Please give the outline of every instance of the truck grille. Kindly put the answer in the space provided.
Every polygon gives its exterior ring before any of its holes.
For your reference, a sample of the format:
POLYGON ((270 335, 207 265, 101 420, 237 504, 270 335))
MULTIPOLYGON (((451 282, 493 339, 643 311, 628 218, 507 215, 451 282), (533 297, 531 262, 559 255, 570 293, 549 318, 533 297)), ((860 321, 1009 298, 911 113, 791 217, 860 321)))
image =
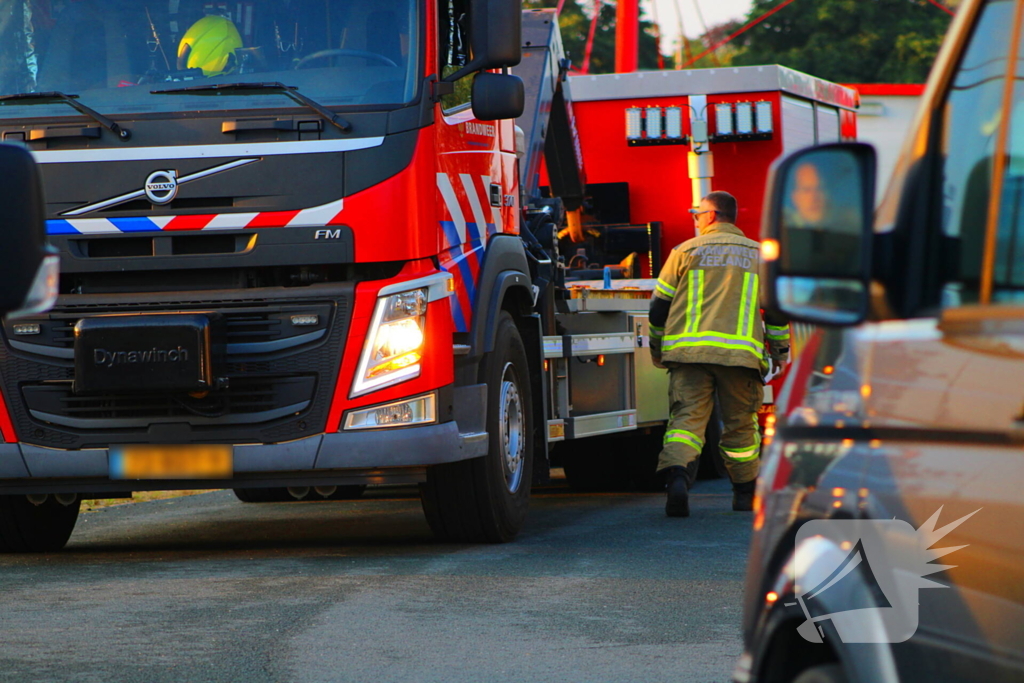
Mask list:
POLYGON ((35 445, 59 448, 103 447, 111 444, 165 441, 177 443, 272 443, 324 432, 348 327, 352 296, 352 285, 329 285, 330 297, 289 300, 282 298, 251 298, 233 292, 230 299, 218 300, 209 291, 198 301, 111 303, 107 305, 74 305, 74 296, 65 297, 47 317, 5 323, 0 348, 0 382, 20 440, 35 445), (222 323, 213 341, 224 350, 214 368, 216 377, 227 379, 227 387, 206 394, 134 392, 117 394, 77 395, 73 392, 74 368, 74 327, 80 319, 103 314, 198 312, 214 314, 222 323), (14 325, 39 324, 39 332, 31 335, 14 335, 14 325))

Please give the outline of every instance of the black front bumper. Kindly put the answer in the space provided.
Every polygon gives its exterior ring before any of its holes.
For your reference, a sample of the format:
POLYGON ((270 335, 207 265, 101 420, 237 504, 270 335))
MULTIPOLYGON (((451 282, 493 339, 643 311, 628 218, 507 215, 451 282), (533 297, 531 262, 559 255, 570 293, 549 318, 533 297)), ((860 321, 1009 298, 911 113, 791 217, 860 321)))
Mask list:
POLYGON ((109 476, 108 448, 70 451, 49 449, 25 444, 0 444, 0 494, 18 494, 72 492, 83 494, 137 490, 164 490, 274 486, 338 485, 356 483, 410 483, 423 480, 427 466, 463 460, 486 454, 487 433, 461 433, 456 421, 439 424, 398 429, 325 434, 280 444, 234 446, 234 476, 229 479, 199 480, 112 480, 109 476))

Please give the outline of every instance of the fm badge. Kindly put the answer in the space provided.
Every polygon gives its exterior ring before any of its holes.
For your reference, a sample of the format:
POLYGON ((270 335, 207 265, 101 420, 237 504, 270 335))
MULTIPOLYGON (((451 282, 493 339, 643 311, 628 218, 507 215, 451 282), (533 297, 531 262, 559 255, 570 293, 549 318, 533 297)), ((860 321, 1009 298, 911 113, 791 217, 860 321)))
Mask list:
POLYGON ((174 170, 162 170, 150 174, 146 181, 144 188, 145 193, 150 202, 157 205, 166 205, 173 201, 177 194, 179 185, 177 177, 177 172, 174 170))

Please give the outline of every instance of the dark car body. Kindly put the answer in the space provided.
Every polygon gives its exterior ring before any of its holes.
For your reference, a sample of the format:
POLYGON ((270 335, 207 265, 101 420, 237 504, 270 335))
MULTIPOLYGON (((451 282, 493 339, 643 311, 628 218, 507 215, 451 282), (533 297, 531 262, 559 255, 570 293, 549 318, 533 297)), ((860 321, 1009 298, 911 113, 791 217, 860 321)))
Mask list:
MULTIPOLYGON (((745 594, 743 629, 745 650, 734 672, 735 681, 1024 681, 1024 44, 1024 2, 971 0, 962 3, 932 73, 906 148, 865 238, 871 242, 870 303, 867 322, 847 327, 817 327, 809 334, 779 398, 775 433, 763 452, 745 594), (823 643, 810 643, 796 631, 807 620, 794 565, 847 553, 822 537, 798 540, 799 529, 811 520, 902 520, 931 542, 931 549, 954 548, 930 556, 939 567, 902 567, 898 571, 921 578, 914 635, 897 643, 881 622, 871 625, 875 642, 844 642, 828 618, 818 621, 823 643)), ((868 596, 863 572, 829 584, 818 596, 823 611, 841 612, 843 593, 850 586, 868 596)))

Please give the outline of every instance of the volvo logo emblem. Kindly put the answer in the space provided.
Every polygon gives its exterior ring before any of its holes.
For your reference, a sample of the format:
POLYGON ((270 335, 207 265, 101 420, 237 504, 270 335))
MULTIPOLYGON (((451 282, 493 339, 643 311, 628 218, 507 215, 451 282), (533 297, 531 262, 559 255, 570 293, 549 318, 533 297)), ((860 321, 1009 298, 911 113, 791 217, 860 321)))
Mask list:
POLYGON ((177 178, 177 172, 174 170, 164 170, 162 171, 157 171, 149 175, 146 181, 144 189, 146 195, 150 202, 157 205, 164 205, 173 201, 177 194, 179 185, 177 178))

